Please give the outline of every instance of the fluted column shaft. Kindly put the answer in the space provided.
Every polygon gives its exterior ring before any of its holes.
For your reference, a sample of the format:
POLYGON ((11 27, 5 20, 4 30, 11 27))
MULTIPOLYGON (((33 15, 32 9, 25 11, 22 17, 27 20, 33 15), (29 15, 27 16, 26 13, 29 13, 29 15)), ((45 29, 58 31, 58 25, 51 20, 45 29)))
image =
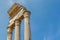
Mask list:
POLYGON ((21 23, 18 18, 17 20, 16 18, 15 23, 15 40, 20 40, 20 23, 21 23))
POLYGON ((10 28, 8 28, 7 39, 8 40, 12 40, 12 29, 10 28))
POLYGON ((31 37, 30 32, 30 12, 26 11, 24 14, 24 40, 31 40, 31 38, 30 35, 31 37))

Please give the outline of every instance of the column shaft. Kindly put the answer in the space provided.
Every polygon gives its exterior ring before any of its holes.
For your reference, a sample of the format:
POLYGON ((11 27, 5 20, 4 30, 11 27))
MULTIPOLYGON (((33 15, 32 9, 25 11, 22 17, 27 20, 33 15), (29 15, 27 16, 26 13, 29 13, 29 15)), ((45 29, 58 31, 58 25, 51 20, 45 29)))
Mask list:
POLYGON ((7 39, 8 40, 12 40, 12 29, 10 28, 8 28, 7 39))
POLYGON ((16 19, 15 22, 15 40, 20 40, 20 23, 18 19, 16 19))
POLYGON ((24 15, 24 40, 31 40, 31 38, 30 35, 31 37, 30 32, 30 13, 29 12, 25 12, 24 15))

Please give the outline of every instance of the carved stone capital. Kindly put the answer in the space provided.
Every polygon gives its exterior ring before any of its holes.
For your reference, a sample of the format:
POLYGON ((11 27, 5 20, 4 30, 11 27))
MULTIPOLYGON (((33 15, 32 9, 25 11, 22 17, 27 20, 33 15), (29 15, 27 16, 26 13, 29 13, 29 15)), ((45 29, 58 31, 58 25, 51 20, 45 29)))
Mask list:
POLYGON ((15 26, 20 26, 21 21, 19 19, 15 19, 14 23, 15 21, 15 26))
POLYGON ((7 32, 8 30, 8 34, 12 34, 13 29, 9 27, 8 28, 7 32))
POLYGON ((25 11, 24 14, 24 18, 29 17, 30 17, 30 11, 25 11))

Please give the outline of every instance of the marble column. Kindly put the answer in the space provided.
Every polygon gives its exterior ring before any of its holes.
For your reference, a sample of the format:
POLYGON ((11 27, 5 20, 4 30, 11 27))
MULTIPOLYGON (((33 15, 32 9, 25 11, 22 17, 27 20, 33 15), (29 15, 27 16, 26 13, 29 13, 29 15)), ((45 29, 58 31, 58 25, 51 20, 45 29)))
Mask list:
POLYGON ((7 39, 8 40, 12 40, 12 28, 8 27, 7 39))
POLYGON ((31 36, 30 33, 31 35, 30 28, 30 12, 29 11, 25 11, 24 14, 24 40, 31 40, 31 36))
POLYGON ((15 40, 20 40, 20 25, 21 21, 18 20, 20 19, 16 19, 15 22, 15 40))

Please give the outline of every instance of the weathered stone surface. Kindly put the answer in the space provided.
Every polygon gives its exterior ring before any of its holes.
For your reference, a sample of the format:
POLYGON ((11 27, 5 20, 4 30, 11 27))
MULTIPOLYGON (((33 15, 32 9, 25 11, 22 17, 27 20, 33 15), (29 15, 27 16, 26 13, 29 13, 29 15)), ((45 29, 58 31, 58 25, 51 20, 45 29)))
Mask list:
POLYGON ((7 40, 12 40, 12 32, 15 27, 15 36, 14 40, 20 40, 20 36, 21 38, 20 33, 20 25, 22 20, 24 19, 24 40, 31 40, 31 36, 30 25, 30 11, 29 11, 24 7, 16 3, 8 10, 9 17, 10 15, 10 20, 8 26, 8 33, 7 40))

